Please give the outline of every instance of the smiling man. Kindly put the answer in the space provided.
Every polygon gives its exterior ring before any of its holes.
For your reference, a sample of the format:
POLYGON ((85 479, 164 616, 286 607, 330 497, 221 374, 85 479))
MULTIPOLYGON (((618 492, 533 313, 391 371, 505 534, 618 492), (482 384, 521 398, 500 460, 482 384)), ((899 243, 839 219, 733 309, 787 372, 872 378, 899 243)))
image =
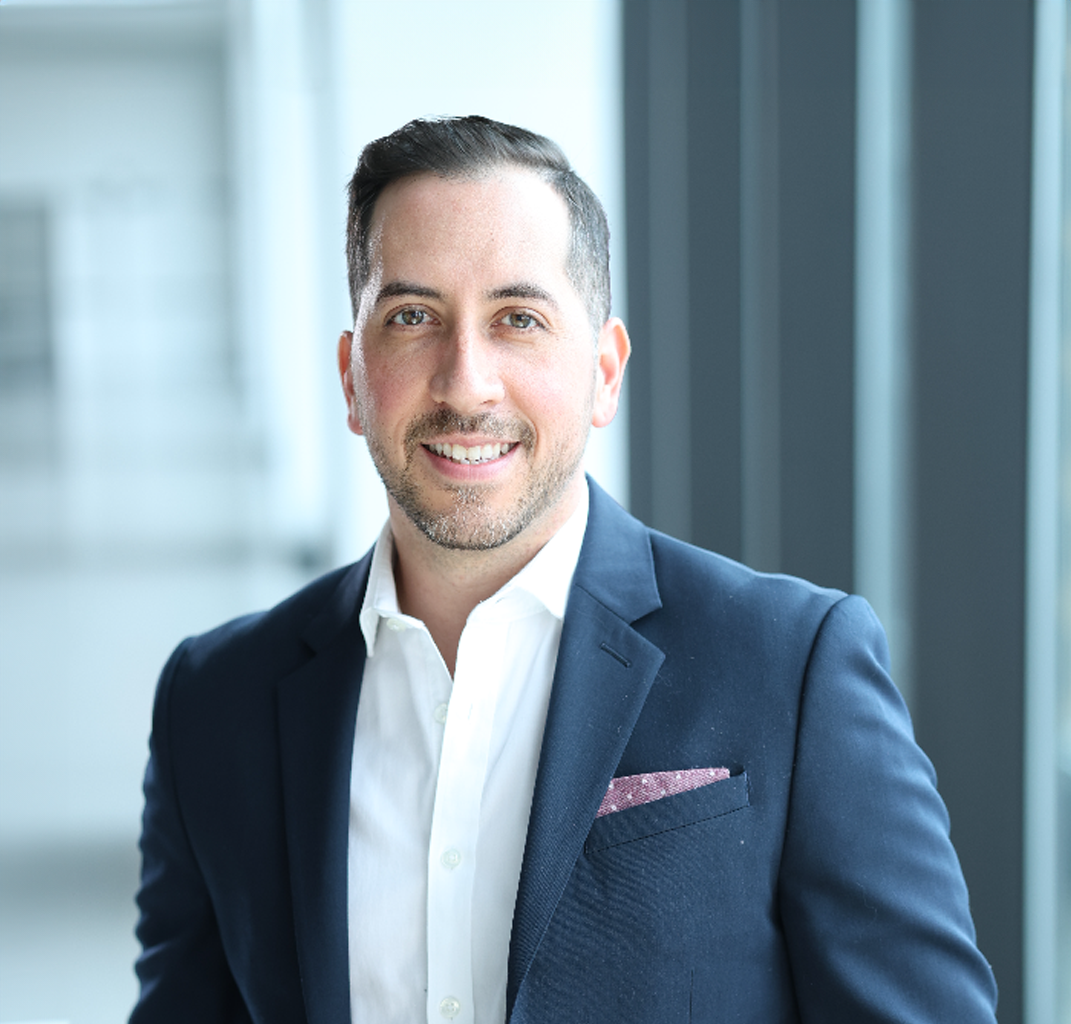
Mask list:
POLYGON ((359 246, 358 266, 368 267, 355 282, 355 328, 339 340, 339 365, 354 433, 363 434, 388 493, 395 580, 403 607, 426 623, 451 673, 463 625, 474 606, 493 594, 535 556, 587 497, 581 464, 589 427, 607 425, 614 416, 629 343, 623 324, 602 307, 592 311, 570 276, 571 229, 565 200, 540 175, 525 167, 504 165, 476 176, 409 175, 382 190, 359 246))
POLYGON ((164 669, 158 690, 146 784, 136 1022, 513 1022, 646 1021, 994 1022, 995 984, 975 944, 965 889, 934 780, 888 672, 884 636, 864 601, 785 577, 766 576, 645 529, 582 475, 587 432, 613 420, 630 346, 623 323, 610 315, 608 233, 601 205, 551 141, 514 127, 472 117, 412 123, 366 147, 351 184, 347 247, 354 325, 339 338, 338 363, 351 431, 364 436, 388 494, 389 518, 372 552, 272 608, 182 643, 164 669))

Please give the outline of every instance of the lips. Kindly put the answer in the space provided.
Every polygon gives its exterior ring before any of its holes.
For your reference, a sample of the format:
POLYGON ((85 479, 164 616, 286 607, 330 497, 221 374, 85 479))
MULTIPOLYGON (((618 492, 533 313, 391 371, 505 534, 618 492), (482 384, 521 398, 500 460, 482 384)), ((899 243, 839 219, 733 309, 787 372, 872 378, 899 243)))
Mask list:
POLYGON ((424 447, 435 454, 460 464, 473 465, 484 463, 497 459, 506 454, 515 446, 514 442, 497 442, 469 447, 457 444, 441 443, 426 444, 424 447))
POLYGON ((447 460, 438 464, 452 478, 460 471, 465 479, 483 479, 496 471, 492 467, 520 453, 513 451, 518 447, 530 451, 534 448, 535 438, 532 426, 518 416, 484 413, 465 417, 447 408, 440 408, 417 417, 407 425, 405 437, 407 459, 411 461, 420 449, 434 459, 447 460))

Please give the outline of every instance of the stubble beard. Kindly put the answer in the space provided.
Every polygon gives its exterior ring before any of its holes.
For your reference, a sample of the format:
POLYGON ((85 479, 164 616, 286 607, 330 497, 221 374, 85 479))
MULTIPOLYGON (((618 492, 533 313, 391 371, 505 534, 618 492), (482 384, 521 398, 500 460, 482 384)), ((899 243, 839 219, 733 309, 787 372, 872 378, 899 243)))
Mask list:
POLYGON ((523 421, 486 414, 466 418, 448 410, 438 410, 415 419, 405 431, 405 466, 393 465, 386 448, 374 431, 366 434, 369 452, 387 491, 411 522, 433 543, 445 549, 463 551, 489 551, 507 544, 557 505, 580 469, 587 434, 574 445, 561 444, 540 466, 536 466, 511 508, 496 511, 489 500, 494 491, 486 486, 449 485, 441 489, 450 494, 451 506, 443 510, 430 508, 414 474, 414 464, 424 440, 445 434, 476 434, 504 441, 515 441, 531 464, 535 441, 534 430, 523 421))

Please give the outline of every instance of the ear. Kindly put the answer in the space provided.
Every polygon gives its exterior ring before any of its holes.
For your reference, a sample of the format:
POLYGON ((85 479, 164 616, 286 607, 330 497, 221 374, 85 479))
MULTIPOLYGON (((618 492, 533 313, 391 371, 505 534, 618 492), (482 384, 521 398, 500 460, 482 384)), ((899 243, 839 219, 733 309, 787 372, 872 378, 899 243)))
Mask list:
POLYGON ((614 418, 617 411, 621 386, 631 347, 627 331, 621 319, 616 317, 608 319, 600 330, 597 351, 596 388, 592 419, 592 425, 596 427, 606 427, 614 418))
POLYGON ((347 416, 347 424, 353 433, 359 435, 363 433, 358 414, 354 387, 352 361, 353 333, 347 330, 342 332, 339 339, 337 354, 339 373, 348 411, 347 416))

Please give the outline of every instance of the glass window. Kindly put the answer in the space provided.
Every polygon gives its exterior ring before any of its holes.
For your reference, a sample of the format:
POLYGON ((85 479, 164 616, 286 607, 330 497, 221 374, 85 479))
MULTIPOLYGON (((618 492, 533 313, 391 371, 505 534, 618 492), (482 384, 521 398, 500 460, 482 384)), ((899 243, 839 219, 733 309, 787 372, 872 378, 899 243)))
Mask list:
POLYGON ((1056 755, 1057 793, 1056 861, 1057 869, 1057 1022, 1071 1024, 1071 855, 1071 74, 1071 17, 1065 23, 1063 107, 1062 214, 1062 293, 1059 356, 1059 426, 1058 430, 1059 464, 1058 574, 1057 717, 1056 755))
POLYGON ((42 203, 0 200, 0 385, 6 390, 29 384, 48 383, 51 373, 51 343, 46 209, 42 203))

